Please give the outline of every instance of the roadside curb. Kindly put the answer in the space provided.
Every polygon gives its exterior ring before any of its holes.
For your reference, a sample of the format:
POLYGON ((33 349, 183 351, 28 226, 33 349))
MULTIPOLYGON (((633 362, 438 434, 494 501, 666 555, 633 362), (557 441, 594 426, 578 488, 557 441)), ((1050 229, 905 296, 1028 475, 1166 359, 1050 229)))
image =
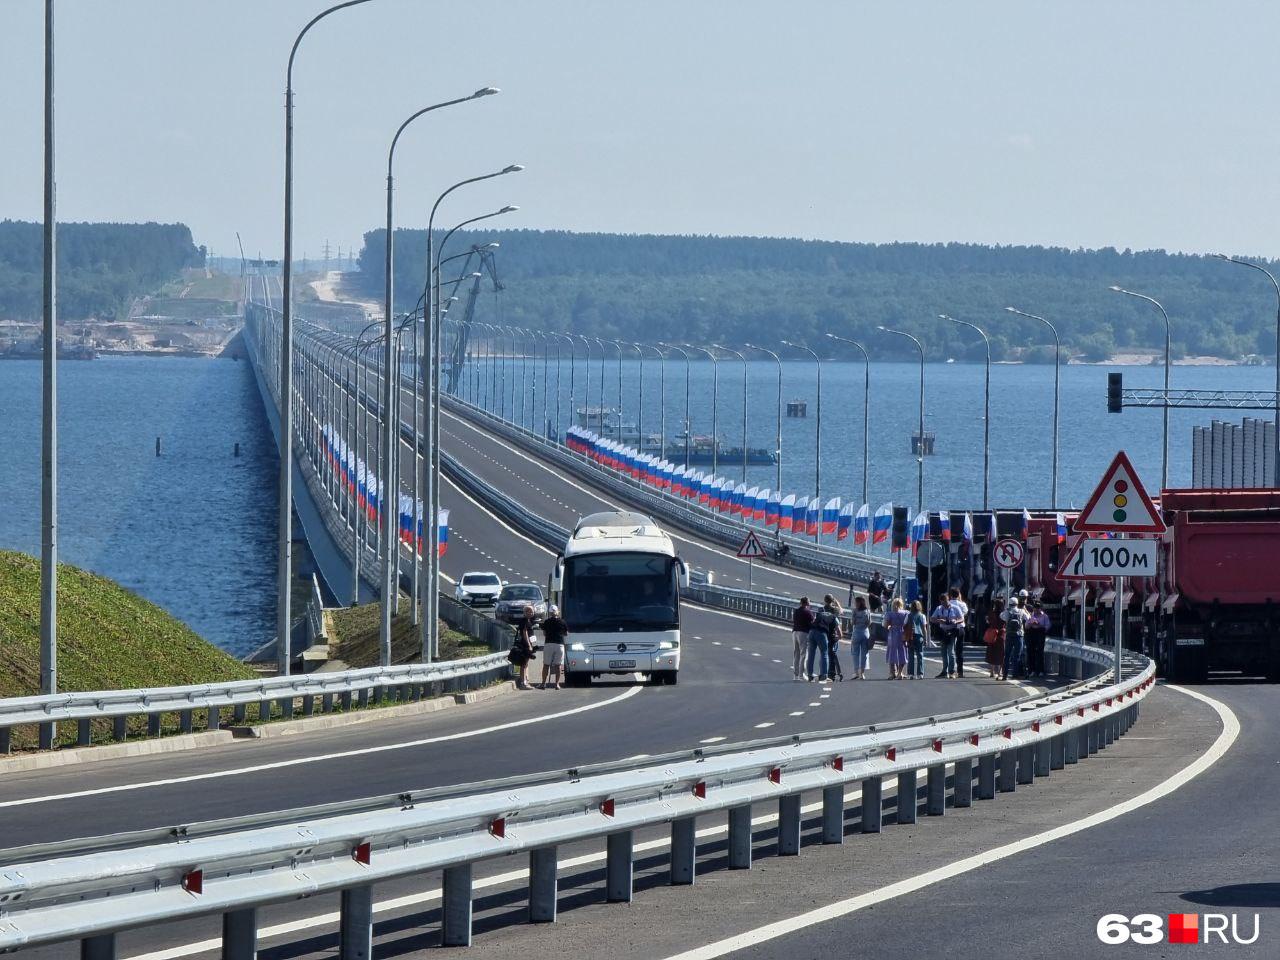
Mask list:
POLYGON ((14 756, 0 759, 0 775, 70 766, 83 763, 169 754, 248 740, 269 739, 360 724, 381 719, 429 714, 455 707, 492 700, 516 688, 509 679, 478 690, 447 695, 427 700, 360 710, 349 713, 323 714, 255 726, 225 727, 219 730, 132 741, 14 756))

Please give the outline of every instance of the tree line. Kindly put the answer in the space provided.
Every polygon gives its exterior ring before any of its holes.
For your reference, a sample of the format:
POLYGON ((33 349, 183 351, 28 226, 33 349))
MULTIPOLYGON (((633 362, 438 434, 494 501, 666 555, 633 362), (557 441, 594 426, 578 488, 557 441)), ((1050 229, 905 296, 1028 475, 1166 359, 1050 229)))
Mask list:
MULTIPOLYGON (((1154 351, 1164 347, 1164 323, 1155 307, 1107 290, 1112 283, 1158 298, 1170 313, 1174 355, 1275 355, 1275 296, 1265 276, 1206 256, 1150 251, 969 244, 851 243, 773 238, 639 235, 513 230, 457 232, 444 255, 465 251, 468 245, 498 240, 498 270, 505 288, 496 309, 486 294, 488 317, 511 325, 644 341, 776 343, 779 333, 817 345, 828 331, 875 344, 878 354, 910 357, 911 345, 876 331, 878 324, 900 328, 921 337, 931 358, 980 359, 984 346, 973 332, 936 318, 944 313, 979 324, 990 336, 993 358, 1052 362, 1052 342, 1044 326, 1005 312, 1008 305, 1050 318, 1059 328, 1067 354, 1102 361, 1118 352, 1154 351)), ((424 284, 425 230, 396 230, 396 291, 398 310, 415 304, 424 284)), ((366 296, 381 300, 385 230, 365 233, 358 283, 366 296)))
MULTIPOLYGON (((190 230, 185 224, 64 223, 57 227, 57 291, 59 319, 71 321, 92 317, 109 318, 123 314, 134 297, 147 293, 179 275, 182 269, 204 265, 205 249, 194 245, 190 230)), ((43 284, 43 227, 40 223, 8 220, 0 221, 0 318, 36 321, 42 316, 43 284)))

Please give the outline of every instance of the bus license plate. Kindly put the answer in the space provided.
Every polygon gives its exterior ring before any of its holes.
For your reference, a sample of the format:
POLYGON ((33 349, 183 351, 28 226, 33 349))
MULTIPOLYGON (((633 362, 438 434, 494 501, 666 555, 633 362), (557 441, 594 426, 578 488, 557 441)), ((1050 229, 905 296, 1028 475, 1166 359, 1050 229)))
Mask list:
POLYGON ((633 659, 628 659, 624 660, 610 660, 609 665, 611 669, 634 669, 636 666, 636 661, 633 659))

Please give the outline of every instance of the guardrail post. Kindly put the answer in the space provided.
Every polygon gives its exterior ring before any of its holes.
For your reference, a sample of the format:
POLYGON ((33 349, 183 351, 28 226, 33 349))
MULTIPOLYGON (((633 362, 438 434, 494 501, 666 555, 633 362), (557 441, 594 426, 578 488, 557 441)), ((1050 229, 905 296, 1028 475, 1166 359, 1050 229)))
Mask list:
POLYGON ((999 775, 998 786, 999 792, 1013 792, 1015 789, 1017 758, 1015 750, 1010 746, 999 753, 999 775))
POLYGON ((54 749, 56 738, 56 723, 41 723, 38 727, 38 743, 39 749, 44 750, 54 749))
POLYGON ((352 696, 351 691, 347 690, 342 692, 340 695, 340 701, 343 712, 350 712, 352 708, 352 696))
POLYGON ((791 856, 798 855, 801 841, 801 794, 794 794, 779 797, 778 856, 791 856))
POLYGON ((882 831, 882 781, 880 777, 876 776, 862 779, 861 796, 861 817, 863 833, 877 833, 882 831))
POLYGON ((247 908, 241 910, 231 911, 223 914, 222 923, 223 960, 254 960, 256 952, 257 924, 257 908, 247 908))
POLYGON ((302 697, 302 711, 304 716, 312 716, 315 711, 315 699, 314 695, 309 694, 302 697))
POLYGON ((92 731, 90 718, 82 718, 77 721, 77 746, 86 747, 92 745, 92 731))
POLYGON ((695 883, 696 869, 696 820, 693 816, 672 820, 671 831, 670 880, 671 885, 689 885, 695 883))
POLYGON ((907 823, 915 823, 917 819, 917 771, 913 770, 899 772, 897 779, 897 809, 896 822, 900 824, 907 823))
POLYGON ((1095 720, 1087 724, 1088 755, 1093 755, 1102 749, 1103 745, 1099 737, 1100 731, 1099 725, 1095 720))
POLYGON ((1091 735, 1090 737, 1091 724, 1086 723, 1077 729, 1077 753, 1078 759, 1086 759, 1090 754, 1090 747, 1091 735))
POLYGON ((85 937, 80 941, 81 947, 80 954, 82 960, 116 960, 116 938, 114 933, 85 937))
POLYGON ((558 852, 555 846, 533 849, 529 856, 529 913, 530 923, 550 923, 556 920, 558 890, 558 852))
POLYGON ((367 708, 370 701, 370 692, 368 688, 359 690, 357 699, 358 705, 361 709, 367 708))
POLYGON ((1051 741, 1047 740, 1040 740, 1034 746, 1034 776, 1039 777, 1044 777, 1049 775, 1051 767, 1050 751, 1051 741))
POLYGON ((943 816, 945 811, 945 788, 946 770, 944 764, 937 764, 929 767, 927 771, 927 800, 926 811, 928 816, 943 816))
POLYGON ((295 702, 293 696, 287 696, 279 701, 282 719, 291 719, 294 713, 295 702))
POLYGON ((606 897, 609 902, 628 902, 632 901, 633 885, 633 832, 629 830, 608 834, 606 853, 606 897))
POLYGON ((271 717, 271 702, 268 700, 259 701, 258 708, 257 720, 259 724, 265 723, 269 721, 271 717))
POLYGON ((233 724, 242 725, 246 722, 247 716, 247 704, 243 703, 238 703, 233 706, 232 717, 233 724))
POLYGON ((1068 738, 1066 734, 1057 734, 1051 738, 1049 752, 1050 756, 1049 765, 1051 770, 1060 770, 1064 768, 1065 762, 1066 743, 1068 738))
POLYGON ((442 945, 447 946, 470 946, 472 938, 472 865, 467 863, 447 868, 443 872, 442 895, 442 945))
POLYGON ((116 716, 113 721, 113 739, 118 742, 123 741, 127 738, 127 717, 123 716, 116 716))
POLYGON ((210 706, 207 711, 206 730, 215 731, 221 729, 221 708, 218 706, 210 706))
POLYGON ((372 953, 372 929, 373 923, 372 900, 372 885, 342 889, 340 903, 339 960, 370 960, 372 953))
POLYGON ((1079 759, 1080 739, 1080 731, 1076 730, 1070 730, 1062 735, 1064 742, 1064 764, 1073 765, 1077 763, 1079 759))
POLYGON ((1034 769, 1034 757, 1035 753, 1033 744, 1025 744, 1018 747, 1017 754, 1017 782, 1024 785, 1033 783, 1035 774, 1034 769))
POLYGON ((844 842, 844 808, 845 796, 844 783, 827 786, 823 788, 822 829, 822 843, 827 844, 839 844, 844 842))
POLYGON ((321 712, 327 714, 333 712, 334 702, 334 695, 331 693, 324 693, 321 697, 321 712))
POLYGON ((180 710, 179 713, 180 732, 183 734, 188 734, 192 733, 194 728, 193 713, 192 709, 180 710))
POLYGON ((11 730, 7 727, 0 727, 0 755, 8 755, 11 751, 11 730))
POLYGON ((162 714, 158 713, 152 713, 147 715, 147 736, 151 738, 159 737, 161 733, 162 714))
POLYGON ((958 808, 971 806, 973 797, 973 763, 972 758, 964 758, 955 760, 953 774, 953 805, 958 808))
POLYGON ((728 812, 728 860, 730 869, 750 869, 752 862, 752 841, 751 806, 748 804, 730 808, 728 812))

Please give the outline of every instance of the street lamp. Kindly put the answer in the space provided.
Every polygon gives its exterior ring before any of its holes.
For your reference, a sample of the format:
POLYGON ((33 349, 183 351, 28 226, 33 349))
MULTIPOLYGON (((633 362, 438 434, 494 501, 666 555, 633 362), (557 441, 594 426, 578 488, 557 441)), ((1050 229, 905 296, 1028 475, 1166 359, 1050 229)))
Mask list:
MULTIPOLYGON (((43 193, 42 380, 40 631, 40 693, 51 696, 57 692, 57 574, 58 554, 57 525, 57 436, 56 221, 54 95, 55 65, 54 1, 45 0, 43 193)), ((52 749, 56 738, 56 724, 39 724, 38 737, 40 749, 52 749)), ((290 572, 287 565, 282 573, 281 603, 287 603, 290 572)), ((284 643, 287 633, 278 632, 279 642, 284 643)), ((287 460, 283 475, 292 476, 287 460)), ((286 605, 284 615, 286 631, 288 626, 288 609, 286 605)), ((286 552, 281 558, 281 563, 288 563, 286 552)), ((287 648, 283 658, 287 673, 287 648)))
POLYGON ((1054 339, 1054 365, 1055 369, 1054 386, 1054 402, 1052 436, 1052 468, 1051 491, 1051 505, 1055 510, 1058 505, 1058 446, 1060 379, 1060 339, 1055 325, 1046 318, 1028 313, 1010 306, 1005 308, 1008 312, 1044 323, 1050 330, 1054 339))
POLYGON ((1146 301, 1156 306, 1160 311, 1165 323, 1164 376, 1163 431, 1161 489, 1165 489, 1168 484, 1169 422, 1169 400, 1171 349, 1171 325, 1165 308, 1154 298, 1122 288, 1116 285, 1110 285, 1109 290, 1146 301))
POLYGON ((1273 471, 1273 486, 1280 489, 1280 283, 1272 273, 1257 263, 1221 254, 1214 254, 1213 256, 1224 261, 1246 266, 1265 274, 1272 283, 1277 295, 1276 334, 1276 354, 1275 359, 1276 373, 1275 422, 1276 438, 1273 471))
MULTIPOLYGON (((666 459, 665 403, 665 366, 666 358, 664 352, 657 346, 638 343, 634 345, 639 349, 643 347, 654 349, 659 361, 660 383, 659 391, 660 395, 660 408, 659 449, 658 456, 660 460, 666 459)), ((641 381, 641 391, 643 388, 643 375, 641 381)), ((641 353, 642 361, 643 370, 643 353, 641 353)))
POLYGON ((920 359, 919 418, 919 455, 917 459, 918 465, 918 502, 917 511, 923 510, 924 468, 925 455, 924 450, 925 398, 925 357, 922 343, 915 337, 905 332, 883 326, 877 324, 877 329, 883 332, 904 337, 910 340, 919 352, 920 359))
POLYGON ((783 387, 781 358, 776 352, 754 344, 746 343, 747 348, 756 350, 768 355, 774 360, 777 370, 777 399, 776 422, 776 447, 775 451, 776 465, 776 490, 781 496, 782 478, 782 418, 783 402, 782 391, 783 387))
POLYGON ((623 344, 616 340, 605 340, 604 342, 614 345, 617 350, 618 358, 618 410, 616 434, 617 443, 621 444, 623 440, 623 412, 624 408, 623 399, 623 344))
POLYGON ((639 359, 638 392, 637 435, 637 448, 640 454, 644 454, 643 408, 644 392, 644 355, 640 344, 632 342, 627 344, 637 350, 639 359))
MULTIPOLYGON (((292 439, 293 421, 291 400, 293 351, 292 321, 293 195, 293 68, 300 44, 310 29, 327 16, 340 10, 362 4, 369 0, 346 0, 327 8, 311 18, 297 35, 290 50, 286 74, 284 200, 284 244, 282 270, 281 348, 279 360, 279 390, 281 426, 279 440, 280 451, 278 480, 277 661, 279 675, 290 673, 290 652, 292 569, 292 439)), ((46 152, 52 145, 52 3, 46 26, 46 79, 49 94, 46 105, 46 152)), ((44 552, 56 558, 56 541, 48 536, 44 552)), ((52 380, 47 380, 45 408, 50 409, 52 380)), ((46 171, 46 190, 52 188, 52 166, 50 162, 46 171)), ((52 320, 52 301, 46 293, 47 320, 52 320)), ((46 256, 53 250, 52 237, 46 236, 46 256)), ((49 469, 46 486, 53 491, 53 472, 49 469)), ((42 613, 54 607, 42 597, 42 613)), ((46 214, 52 214, 52 203, 46 199, 46 214)), ((46 429, 45 444, 51 441, 46 429)), ((46 527, 52 522, 46 516, 46 527)))
POLYGON ((713 345, 715 348, 734 355, 743 363, 743 428, 742 451, 742 480, 745 485, 747 477, 748 459, 748 363, 746 357, 738 351, 719 345, 713 345))
POLYGON ((862 500, 863 504, 868 504, 869 482, 869 366, 870 362, 869 353, 861 343, 850 338, 826 332, 826 337, 854 346, 862 353, 864 360, 864 418, 862 463, 863 469, 862 500))
MULTIPOLYGON (((983 330, 971 322, 940 314, 939 319, 950 321, 973 329, 982 337, 986 352, 984 391, 984 447, 983 470, 983 511, 989 510, 989 504, 990 400, 991 355, 989 339, 983 330)), ((922 457, 924 452, 922 447, 921 451, 922 457)))
POLYGON ((658 343, 659 348, 673 350, 681 354, 685 362, 685 407, 684 430, 685 447, 684 468, 688 470, 690 459, 691 447, 690 360, 689 354, 680 347, 665 343, 658 343))
MULTIPOLYGON (((822 401, 822 366, 820 356, 809 347, 785 340, 781 340, 783 344, 794 349, 808 353, 815 361, 817 376, 817 393, 815 443, 815 494, 821 506, 821 423, 822 401)), ((819 535, 815 535, 816 541, 819 535)))
POLYGON ((718 358, 709 350, 694 345, 684 344, 686 348, 702 352, 712 361, 713 367, 712 422, 711 438, 712 442, 712 474, 713 478, 718 472, 718 449, 719 445, 718 430, 718 358))

